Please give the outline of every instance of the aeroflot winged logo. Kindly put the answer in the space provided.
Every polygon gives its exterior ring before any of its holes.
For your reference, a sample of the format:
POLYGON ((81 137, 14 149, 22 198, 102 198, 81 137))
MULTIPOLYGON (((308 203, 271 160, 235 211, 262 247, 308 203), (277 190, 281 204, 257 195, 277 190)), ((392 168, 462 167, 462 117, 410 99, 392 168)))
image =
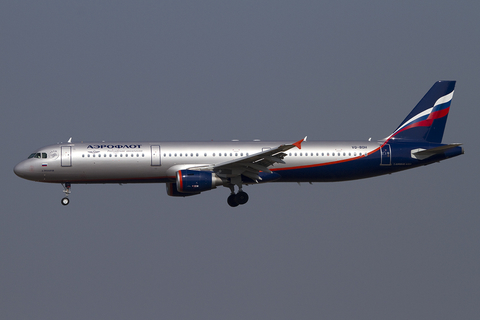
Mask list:
POLYGON ((87 149, 101 149, 105 148, 110 149, 132 149, 141 148, 142 145, 141 144, 135 145, 128 145, 124 144, 126 145, 88 145, 87 149))

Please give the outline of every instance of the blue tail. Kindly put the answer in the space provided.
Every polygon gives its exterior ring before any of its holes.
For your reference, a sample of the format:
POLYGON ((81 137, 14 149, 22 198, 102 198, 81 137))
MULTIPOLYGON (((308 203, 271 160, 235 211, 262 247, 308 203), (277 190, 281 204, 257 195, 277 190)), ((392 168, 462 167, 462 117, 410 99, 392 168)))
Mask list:
POLYGON ((456 81, 437 81, 405 119, 391 135, 386 138, 386 140, 405 141, 424 141, 434 143, 441 143, 448 115, 456 81))

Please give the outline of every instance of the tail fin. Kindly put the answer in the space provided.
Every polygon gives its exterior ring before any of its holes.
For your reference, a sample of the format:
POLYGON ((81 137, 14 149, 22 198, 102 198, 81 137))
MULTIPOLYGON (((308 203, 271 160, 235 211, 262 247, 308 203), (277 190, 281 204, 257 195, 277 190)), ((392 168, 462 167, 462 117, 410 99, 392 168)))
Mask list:
POLYGON ((417 141, 423 141, 435 143, 441 143, 447 119, 456 81, 437 81, 405 119, 391 135, 386 138, 386 140, 417 141))

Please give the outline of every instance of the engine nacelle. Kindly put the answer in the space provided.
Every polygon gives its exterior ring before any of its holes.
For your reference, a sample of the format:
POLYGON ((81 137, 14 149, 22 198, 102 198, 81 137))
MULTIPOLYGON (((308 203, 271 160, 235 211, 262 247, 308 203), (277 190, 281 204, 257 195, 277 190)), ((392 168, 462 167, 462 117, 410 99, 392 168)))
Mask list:
POLYGON ((177 197, 183 197, 196 195, 201 193, 200 192, 192 193, 186 193, 178 192, 176 183, 166 183, 167 194, 170 196, 177 197))
POLYGON ((176 174, 176 183, 177 191, 181 193, 198 193, 216 188, 217 185, 222 185, 223 181, 213 172, 207 171, 183 170, 179 170, 176 174))

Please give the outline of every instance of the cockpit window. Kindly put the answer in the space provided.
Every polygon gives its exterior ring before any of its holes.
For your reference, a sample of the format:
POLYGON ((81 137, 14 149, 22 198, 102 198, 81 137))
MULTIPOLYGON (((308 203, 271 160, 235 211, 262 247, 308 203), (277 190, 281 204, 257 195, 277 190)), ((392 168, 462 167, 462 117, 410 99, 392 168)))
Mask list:
POLYGON ((33 158, 45 158, 43 159, 47 158, 47 153, 32 153, 28 158, 28 159, 33 158))

